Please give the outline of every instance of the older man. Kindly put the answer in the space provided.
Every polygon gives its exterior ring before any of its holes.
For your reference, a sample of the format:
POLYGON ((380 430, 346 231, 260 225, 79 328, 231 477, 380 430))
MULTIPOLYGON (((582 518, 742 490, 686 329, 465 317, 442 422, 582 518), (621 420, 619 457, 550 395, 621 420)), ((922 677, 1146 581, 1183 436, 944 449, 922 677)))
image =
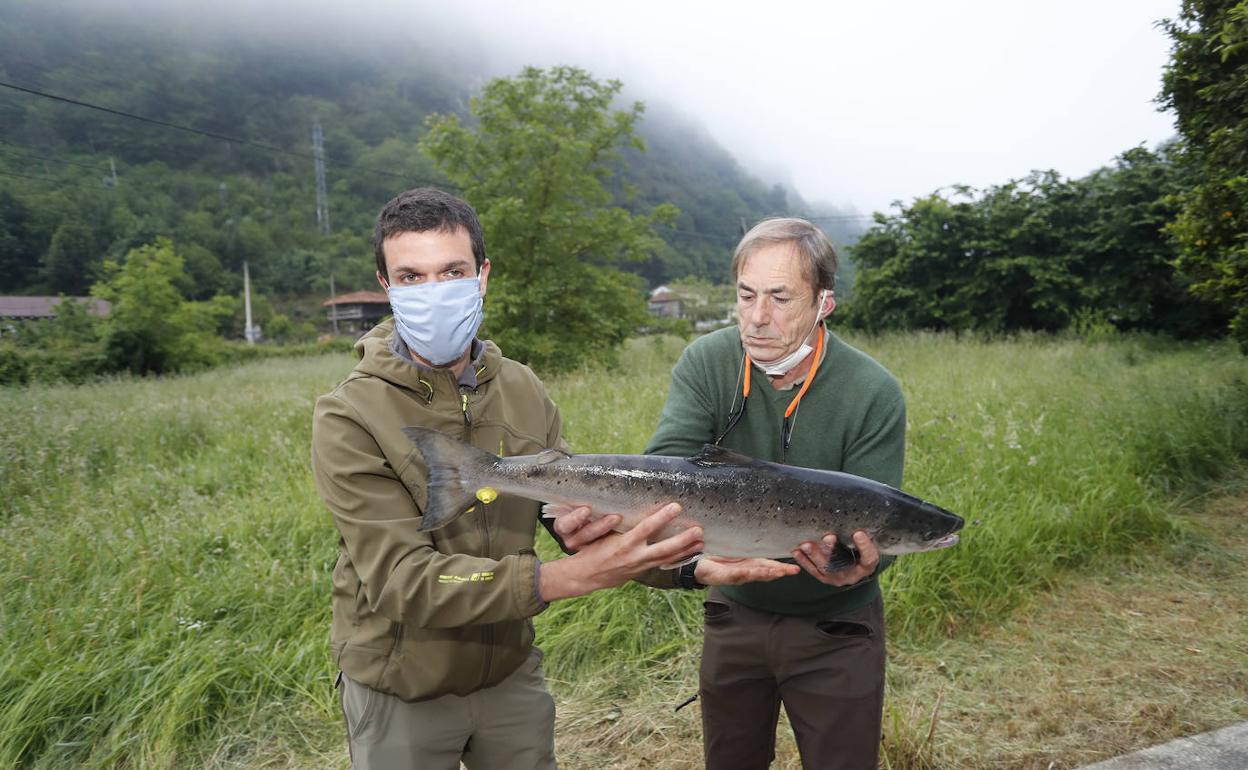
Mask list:
MULTIPOLYGON (((823 320, 837 307, 833 293, 837 259, 831 243, 817 227, 798 218, 764 220, 743 237, 732 260, 732 277, 736 287, 738 326, 703 336, 688 346, 674 369, 668 399, 646 452, 674 456, 694 455, 704 443, 715 443, 764 460, 850 473, 900 487, 904 452, 905 407, 898 383, 879 363, 830 334, 823 320)), ((792 555, 802 572, 775 581, 711 588, 705 604, 705 629, 700 685, 706 767, 712 770, 766 768, 774 756, 775 728, 781 703, 793 727, 804 768, 875 770, 879 748, 884 680, 884 623, 877 574, 886 564, 865 532, 856 532, 852 544, 836 543, 834 535, 796 547, 792 555), (857 563, 838 571, 821 570, 831 556, 853 555, 857 563)))

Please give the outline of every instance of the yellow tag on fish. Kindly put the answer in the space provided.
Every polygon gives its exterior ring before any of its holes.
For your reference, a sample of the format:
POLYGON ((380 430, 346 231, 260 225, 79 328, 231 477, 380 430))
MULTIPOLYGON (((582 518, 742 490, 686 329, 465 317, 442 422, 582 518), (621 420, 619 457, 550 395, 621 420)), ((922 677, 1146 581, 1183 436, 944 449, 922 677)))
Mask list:
POLYGON ((486 504, 492 503, 498 497, 498 492, 494 489, 490 487, 482 487, 476 491, 476 498, 486 504))

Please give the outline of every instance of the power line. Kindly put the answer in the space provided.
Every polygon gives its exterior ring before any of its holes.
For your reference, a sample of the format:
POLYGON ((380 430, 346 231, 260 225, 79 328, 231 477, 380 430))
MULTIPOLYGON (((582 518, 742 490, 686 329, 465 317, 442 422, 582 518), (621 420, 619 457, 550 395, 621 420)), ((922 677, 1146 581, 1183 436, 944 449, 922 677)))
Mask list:
MULTIPOLYGON (((95 185, 77 184, 48 177, 31 175, 5 171, 0 171, 0 175, 23 179, 40 181, 64 187, 79 187, 95 189, 95 185)), ((100 187, 111 190, 108 185, 101 184, 100 187)))
POLYGON ((301 158, 312 159, 311 155, 288 150, 227 135, 208 131, 143 116, 37 90, 2 81, 0 81, 1 86, 17 91, 73 105, 100 111, 110 114, 164 127, 188 132, 220 140, 301 158))
POLYGON ((705 241, 711 241, 721 244, 730 244, 733 240, 731 236, 726 236, 703 233, 699 231, 684 230, 668 225, 657 223, 651 225, 656 228, 660 228, 669 232, 674 235, 690 237, 705 241))
MULTIPOLYGON (((186 132, 218 140, 297 158, 318 162, 317 155, 291 150, 238 137, 147 117, 6 82, 0 80, 0 86, 23 93, 150 124, 186 132)), ((686 230, 662 224, 656 226, 678 236, 689 237, 728 245, 733 238, 686 230)), ((411 177, 380 169, 360 169, 352 165, 344 168, 365 171, 417 183, 432 184, 457 190, 462 189, 448 182, 437 182, 411 177)), ((875 219, 873 215, 828 215, 804 217, 811 221, 866 221, 875 219)), ((68 161, 31 155, 36 158, 74 165, 84 165, 68 161)), ((45 181, 56 181, 49 178, 10 174, 6 175, 45 181)))
MULTIPOLYGON (((160 120, 34 89, 0 80, 0 86, 31 95, 102 112, 154 125, 191 133, 218 140, 297 158, 315 161, 315 155, 286 149, 225 134, 198 129, 193 127, 160 120)), ((439 182, 411 177, 382 169, 357 169, 404 180, 409 183, 432 184, 457 190, 462 189, 448 182, 439 182)))

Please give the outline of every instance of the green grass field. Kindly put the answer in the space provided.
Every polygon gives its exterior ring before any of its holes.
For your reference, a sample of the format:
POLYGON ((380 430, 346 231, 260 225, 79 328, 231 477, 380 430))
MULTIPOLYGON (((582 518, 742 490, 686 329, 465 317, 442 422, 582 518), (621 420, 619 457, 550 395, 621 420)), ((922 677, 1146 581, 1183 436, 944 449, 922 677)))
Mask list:
MULTIPOLYGON (((181 378, 0 390, 0 652, 0 767, 247 767, 341 764, 343 743, 327 650, 328 602, 337 535, 311 484, 307 464, 312 402, 350 370, 348 356, 270 360, 181 378)), ((885 578, 891 636, 911 648, 965 634, 1003 616, 1070 571, 1153 542, 1190 537, 1168 514, 1177 499, 1241 466, 1248 453, 1248 364, 1228 345, 1181 345, 1144 338, 1083 341, 1037 337, 990 341, 925 334, 849 339, 888 366, 902 381, 910 407, 906 490, 960 513, 970 522, 956 549, 902 558, 885 578)), ((692 655, 700 635, 700 595, 630 587, 556 604, 536 620, 556 694, 590 675, 624 699, 671 672, 667 661, 692 655)), ((654 427, 680 340, 635 339, 618 370, 581 372, 548 381, 576 450, 636 453, 654 427)))

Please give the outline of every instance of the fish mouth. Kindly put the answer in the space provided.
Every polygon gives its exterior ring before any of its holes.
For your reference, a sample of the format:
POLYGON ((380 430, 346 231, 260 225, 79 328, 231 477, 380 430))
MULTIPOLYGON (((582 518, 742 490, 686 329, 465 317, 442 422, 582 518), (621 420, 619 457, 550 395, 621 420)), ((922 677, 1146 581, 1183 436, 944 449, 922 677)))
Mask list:
POLYGON ((957 544, 961 540, 958 534, 949 534, 936 541, 930 546, 928 550, 934 550, 949 547, 957 544))

